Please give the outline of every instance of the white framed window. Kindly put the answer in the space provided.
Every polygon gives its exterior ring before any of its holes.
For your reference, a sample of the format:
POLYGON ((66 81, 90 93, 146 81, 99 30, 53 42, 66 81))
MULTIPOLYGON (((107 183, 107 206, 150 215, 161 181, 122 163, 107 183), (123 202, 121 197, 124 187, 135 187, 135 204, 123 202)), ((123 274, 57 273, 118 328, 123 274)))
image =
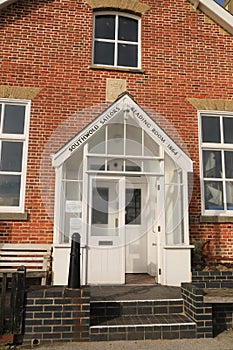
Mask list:
POLYGON ((201 182, 202 204, 202 214, 207 215, 220 215, 233 216, 233 113, 225 112, 221 113, 215 112, 199 112, 200 130, 200 148, 201 170, 201 182))
POLYGON ((26 100, 4 99, 0 99, 0 212, 5 213, 15 212, 22 213, 24 210, 25 187, 26 177, 27 151, 28 147, 29 118, 30 108, 30 101, 26 100))
POLYGON ((141 49, 140 40, 140 25, 141 21, 139 17, 127 14, 114 12, 98 12, 94 14, 93 41, 93 55, 92 64, 95 65, 128 68, 132 68, 141 69, 141 64, 140 53, 141 49))

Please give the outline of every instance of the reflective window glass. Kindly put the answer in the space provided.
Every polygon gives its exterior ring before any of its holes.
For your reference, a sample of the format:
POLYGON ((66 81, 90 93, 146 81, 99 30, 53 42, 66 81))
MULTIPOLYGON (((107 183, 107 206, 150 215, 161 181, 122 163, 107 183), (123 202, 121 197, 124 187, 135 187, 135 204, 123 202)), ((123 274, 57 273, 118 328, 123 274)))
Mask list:
POLYGON ((123 123, 121 124, 110 124, 108 127, 108 133, 107 152, 109 154, 123 154, 124 152, 124 127, 123 123))
POLYGON ((124 167, 124 161, 121 159, 117 158, 113 158, 109 160, 108 159, 107 166, 107 170, 110 171, 118 172, 122 172, 124 167))
POLYGON ((225 158, 225 174, 226 178, 233 178, 233 151, 226 151, 224 152, 225 158))
POLYGON ((218 143, 221 141, 220 134, 220 118, 218 117, 211 117, 203 116, 202 119, 202 141, 205 142, 213 142, 218 143))
POLYGON ((109 190, 106 186, 106 188, 102 187, 96 187, 98 188, 93 188, 92 197, 92 224, 108 224, 108 204, 109 190))
POLYGON ((128 188, 130 189, 126 189, 126 196, 125 215, 125 224, 132 225, 140 225, 141 223, 141 189, 136 189, 128 188))
POLYGON ((219 151, 214 151, 210 150, 212 151, 203 151, 203 161, 204 173, 204 177, 215 178, 221 178, 222 176, 222 169, 221 156, 221 152, 219 151))
POLYGON ((92 157, 88 158, 88 170, 94 170, 98 171, 102 170, 106 170, 105 167, 105 159, 103 158, 92 157))
POLYGON ((233 210, 233 182, 227 181, 226 184, 226 191, 227 205, 227 209, 229 210, 233 210))
POLYGON ((205 208, 211 210, 222 210, 224 209, 223 202, 223 185, 221 181, 206 181, 204 182, 205 200, 205 208))
POLYGON ((139 127, 134 126, 129 124, 127 124, 126 131, 126 154, 129 155, 142 155, 142 129, 139 127))
POLYGON ((0 190, 1 188, 0 206, 19 206, 20 192, 20 190, 21 176, 15 175, 0 175, 0 190))
POLYGON ((2 143, 1 162, 0 166, 0 170, 5 171, 9 171, 20 172, 22 168, 22 159, 23 143, 21 142, 7 142, 3 141, 2 143))
POLYGON ((125 171, 132 172, 130 171, 135 172, 141 172, 142 170, 142 161, 138 160, 132 160, 134 161, 126 160, 125 165, 125 171))
POLYGON ((102 128, 102 129, 98 131, 99 132, 95 134, 94 137, 93 137, 89 139, 88 150, 91 153, 104 154, 105 152, 105 127, 102 128))
POLYGON ((138 65, 138 61, 137 52, 138 50, 136 45, 124 44, 119 44, 118 47, 118 65, 121 66, 126 66, 137 67, 138 65))
POLYGON ((232 144, 233 142, 233 118, 229 118, 225 117, 224 119, 223 117, 223 123, 224 139, 224 143, 228 143, 232 144))
POLYGON ((97 41, 96 43, 95 41, 94 54, 94 64, 113 65, 114 65, 114 44, 110 43, 102 42, 97 41))
POLYGON ((138 21, 134 19, 121 16, 119 16, 119 30, 118 39, 121 40, 126 41, 130 41, 137 42, 138 38, 138 21))
POLYGON ((160 152, 160 149, 158 144, 145 132, 144 133, 144 155, 147 156, 159 156, 160 152))
POLYGON ((3 133, 12 134, 23 134, 24 132, 25 112, 25 106, 13 105, 5 105, 4 116, 3 129, 3 133))
POLYGON ((95 17, 95 38, 108 39, 114 39, 115 37, 115 16, 113 15, 100 15, 95 17))

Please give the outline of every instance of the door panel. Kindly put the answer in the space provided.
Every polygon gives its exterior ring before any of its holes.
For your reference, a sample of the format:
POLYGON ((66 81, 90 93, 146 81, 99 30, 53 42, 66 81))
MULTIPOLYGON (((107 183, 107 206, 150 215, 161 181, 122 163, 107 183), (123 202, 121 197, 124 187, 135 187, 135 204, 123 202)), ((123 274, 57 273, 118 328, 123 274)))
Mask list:
POLYGON ((146 184, 138 183, 132 183, 130 179, 126 182, 125 208, 126 212, 125 217, 125 224, 126 246, 126 273, 147 273, 147 228, 146 219, 147 215, 146 198, 146 184))
POLYGON ((124 246, 123 242, 124 236, 124 208, 121 203, 124 203, 124 178, 92 178, 90 178, 89 211, 89 223, 88 227, 89 231, 88 244, 89 248, 88 255, 88 283, 93 284, 97 284, 124 283, 124 272, 125 268, 124 263, 124 246))

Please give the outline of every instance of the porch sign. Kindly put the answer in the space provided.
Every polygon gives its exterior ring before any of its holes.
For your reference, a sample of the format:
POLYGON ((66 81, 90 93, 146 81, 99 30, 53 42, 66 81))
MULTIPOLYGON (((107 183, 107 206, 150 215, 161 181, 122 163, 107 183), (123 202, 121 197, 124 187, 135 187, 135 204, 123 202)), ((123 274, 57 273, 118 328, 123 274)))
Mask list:
POLYGON ((108 109, 91 123, 76 137, 72 139, 69 143, 53 156, 53 166, 56 167, 60 166, 65 160, 69 158, 71 154, 82 146, 109 121, 113 119, 121 110, 127 115, 132 117, 140 127, 148 133, 154 141, 164 148, 164 149, 177 164, 183 169, 187 171, 192 171, 192 162, 188 156, 183 151, 147 114, 143 109, 139 107, 127 93, 126 93, 111 105, 108 109))

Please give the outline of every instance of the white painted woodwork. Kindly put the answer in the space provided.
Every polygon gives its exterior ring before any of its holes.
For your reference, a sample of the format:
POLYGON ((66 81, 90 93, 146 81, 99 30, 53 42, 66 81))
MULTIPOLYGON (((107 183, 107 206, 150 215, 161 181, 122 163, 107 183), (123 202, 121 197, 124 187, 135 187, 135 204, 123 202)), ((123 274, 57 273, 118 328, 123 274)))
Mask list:
POLYGON ((176 286, 180 286, 182 282, 191 282, 191 250, 194 246, 165 246, 163 250, 164 260, 164 270, 165 268, 164 274, 165 278, 164 283, 165 285, 176 286))
MULTIPOLYGON (((125 280, 125 274, 124 233, 124 209, 123 205, 124 201, 124 178, 96 178, 90 177, 89 209, 89 218, 88 251, 88 284, 123 284, 125 280), (93 204, 92 190, 94 186, 97 188, 107 188, 109 195, 107 206, 108 224, 101 224, 93 223, 92 203, 93 204)), ((100 197, 100 207, 102 207, 100 197)), ((102 210, 105 211, 106 207, 102 210)))
POLYGON ((147 226, 147 211, 148 207, 147 198, 146 184, 142 184, 133 182, 133 178, 130 180, 128 177, 128 182, 126 182, 126 188, 133 188, 141 190, 141 223, 138 225, 125 225, 125 234, 126 248, 125 246, 126 254, 126 273, 147 273, 147 250, 148 248, 147 243, 148 239, 147 226))

